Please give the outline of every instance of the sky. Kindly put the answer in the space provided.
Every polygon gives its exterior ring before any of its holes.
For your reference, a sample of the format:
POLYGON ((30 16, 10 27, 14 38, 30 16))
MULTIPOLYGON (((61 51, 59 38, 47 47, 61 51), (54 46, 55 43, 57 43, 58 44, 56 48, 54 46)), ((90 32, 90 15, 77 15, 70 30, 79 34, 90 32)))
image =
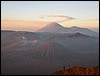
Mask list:
POLYGON ((20 30, 24 30, 35 31, 45 26, 51 22, 57 22, 64 26, 65 27, 69 27, 76 26, 84 28, 88 28, 98 32, 99 30, 99 1, 1 1, 1 29, 5 29, 20 30))

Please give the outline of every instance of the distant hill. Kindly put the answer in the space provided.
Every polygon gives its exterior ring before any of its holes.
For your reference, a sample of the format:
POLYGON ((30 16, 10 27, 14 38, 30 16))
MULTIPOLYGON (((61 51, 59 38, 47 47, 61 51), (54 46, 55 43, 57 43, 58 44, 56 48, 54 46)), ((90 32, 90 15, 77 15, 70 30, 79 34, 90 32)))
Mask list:
POLYGON ((42 28, 37 31, 38 32, 44 32, 57 33, 78 33, 79 31, 79 33, 91 36, 97 36, 98 38, 99 35, 100 34, 87 28, 82 28, 75 26, 69 27, 71 28, 64 27, 58 23, 54 22, 51 23, 42 28))
POLYGON ((75 26, 73 26, 69 28, 66 28, 67 32, 73 33, 77 33, 77 32, 88 35, 93 36, 99 36, 99 33, 98 33, 87 28, 82 28, 75 26))
POLYGON ((61 61, 59 62, 64 61, 67 59, 74 59, 72 58, 78 57, 79 54, 76 53, 71 51, 69 49, 68 50, 66 46, 66 48, 59 44, 60 43, 52 42, 47 42, 37 48, 33 49, 35 51, 31 51, 29 55, 33 58, 38 59, 50 61, 55 62, 61 61), (78 56, 76 56, 76 55, 77 55, 78 56))
POLYGON ((99 66, 95 67, 80 67, 76 66, 68 69, 64 69, 63 67, 63 70, 57 71, 51 74, 52 75, 99 75, 99 66))

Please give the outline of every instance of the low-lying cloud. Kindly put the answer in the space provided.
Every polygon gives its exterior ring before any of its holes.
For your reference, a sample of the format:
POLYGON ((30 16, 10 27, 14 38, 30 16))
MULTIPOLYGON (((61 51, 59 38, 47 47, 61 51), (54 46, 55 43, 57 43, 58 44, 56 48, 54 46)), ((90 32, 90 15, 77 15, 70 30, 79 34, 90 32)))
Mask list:
POLYGON ((75 19, 75 18, 67 16, 61 15, 49 15, 40 17, 39 18, 38 20, 42 21, 55 22, 62 22, 75 19))

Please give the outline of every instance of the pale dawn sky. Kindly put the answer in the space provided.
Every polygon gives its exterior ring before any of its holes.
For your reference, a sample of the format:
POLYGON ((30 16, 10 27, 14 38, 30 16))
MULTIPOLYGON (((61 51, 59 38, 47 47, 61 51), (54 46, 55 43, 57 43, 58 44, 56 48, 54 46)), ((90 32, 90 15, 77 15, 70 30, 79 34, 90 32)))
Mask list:
POLYGON ((27 30, 34 31, 41 28, 42 27, 46 25, 50 22, 53 22, 51 21, 57 22, 61 24, 65 27, 78 26, 78 27, 89 28, 95 31, 99 31, 99 1, 1 1, 1 29, 5 29, 22 30, 27 30))

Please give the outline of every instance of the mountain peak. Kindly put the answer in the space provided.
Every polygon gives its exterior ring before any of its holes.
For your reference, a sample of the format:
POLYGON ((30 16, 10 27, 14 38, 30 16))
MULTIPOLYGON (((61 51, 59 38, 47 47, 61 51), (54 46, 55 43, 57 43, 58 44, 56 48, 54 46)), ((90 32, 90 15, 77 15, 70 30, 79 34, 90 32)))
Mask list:
POLYGON ((64 27, 60 25, 60 24, 56 22, 53 22, 49 24, 45 27, 63 27, 64 29, 64 27))
POLYGON ((59 23, 55 22, 51 22, 50 25, 57 25, 59 23))
POLYGON ((65 28, 61 25, 55 22, 53 22, 44 27, 37 31, 44 32, 58 32, 56 33, 63 31, 65 31, 65 28))

